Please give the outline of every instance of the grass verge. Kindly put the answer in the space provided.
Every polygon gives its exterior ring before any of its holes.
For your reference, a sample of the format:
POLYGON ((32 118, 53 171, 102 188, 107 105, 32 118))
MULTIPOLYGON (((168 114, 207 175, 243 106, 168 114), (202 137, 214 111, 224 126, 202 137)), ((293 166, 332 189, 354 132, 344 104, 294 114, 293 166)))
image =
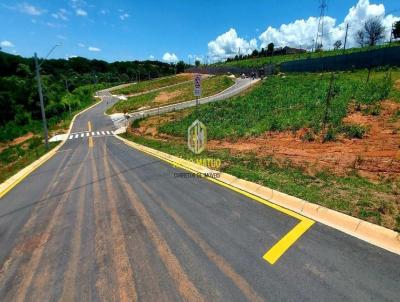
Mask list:
POLYGON ((119 94, 126 95, 131 94, 140 93, 156 89, 171 85, 178 84, 187 81, 191 80, 193 76, 190 74, 179 74, 179 75, 162 78, 148 81, 144 81, 134 84, 112 91, 113 94, 119 94))
MULTIPOLYGON (((0 183, 4 182, 4 181, 42 156, 47 152, 44 145, 39 137, 34 137, 20 144, 8 147, 0 152, 0 183)), ((59 143, 50 143, 49 146, 50 150, 54 148, 59 143)))
MULTIPOLYGON (((159 90, 160 91, 153 92, 131 97, 124 101, 120 101, 106 111, 109 114, 120 112, 131 112, 137 110, 142 107, 151 108, 193 100, 194 99, 193 92, 193 83, 184 83, 180 85, 159 90)), ((202 93, 201 97, 207 97, 218 93, 228 88, 234 84, 234 80, 226 76, 216 76, 205 79, 202 84, 202 93)))

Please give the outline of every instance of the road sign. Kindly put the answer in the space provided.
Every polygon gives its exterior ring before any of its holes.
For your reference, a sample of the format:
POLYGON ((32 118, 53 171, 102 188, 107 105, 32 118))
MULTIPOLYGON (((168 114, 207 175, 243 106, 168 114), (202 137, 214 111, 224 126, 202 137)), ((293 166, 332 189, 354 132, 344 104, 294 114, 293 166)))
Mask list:
POLYGON ((201 95, 201 74, 196 74, 194 78, 194 94, 196 97, 200 97, 201 95))

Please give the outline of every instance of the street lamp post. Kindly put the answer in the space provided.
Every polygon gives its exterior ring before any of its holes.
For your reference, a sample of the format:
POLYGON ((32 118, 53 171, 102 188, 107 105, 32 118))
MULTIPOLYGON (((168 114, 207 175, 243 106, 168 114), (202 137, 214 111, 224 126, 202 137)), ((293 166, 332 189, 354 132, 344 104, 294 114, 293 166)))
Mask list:
POLYGON ((40 67, 43 63, 44 61, 58 45, 59 46, 61 45, 57 44, 50 50, 46 56, 39 64, 38 59, 36 52, 34 53, 34 57, 36 74, 38 89, 41 111, 43 127, 44 133, 46 151, 47 150, 49 149, 48 136, 48 131, 44 105, 42 87, 41 79, 40 74, 40 67))

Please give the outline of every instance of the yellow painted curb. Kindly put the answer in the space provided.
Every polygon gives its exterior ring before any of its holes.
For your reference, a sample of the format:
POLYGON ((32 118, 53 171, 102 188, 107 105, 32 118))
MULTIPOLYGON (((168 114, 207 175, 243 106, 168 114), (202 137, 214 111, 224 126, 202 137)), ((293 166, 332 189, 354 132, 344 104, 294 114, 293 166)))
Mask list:
MULTIPOLYGON (((303 219, 300 217, 306 217, 343 232, 357 238, 396 254, 400 255, 400 234, 394 231, 359 219, 306 201, 255 183, 243 180, 229 174, 220 172, 220 177, 217 182, 225 183, 227 187, 233 187, 259 197, 267 201, 299 214, 298 219, 303 219)), ((116 137, 134 148, 167 161, 172 164, 176 163, 183 168, 189 169, 202 173, 214 173, 218 172, 175 156, 132 142, 116 135, 116 137)), ((296 232, 288 234, 286 239, 282 238, 281 240, 291 240, 298 235, 296 232)), ((300 225, 300 222, 297 230, 307 229, 307 223, 300 225)), ((276 252, 272 252, 268 255, 275 260, 276 252)))
MULTIPOLYGON (((4 197, 6 194, 30 174, 44 163, 54 156, 59 149, 63 146, 66 141, 65 139, 58 145, 54 148, 32 163, 15 174, 1 184, 0 185, 0 198, 4 197)), ((75 115, 71 121, 66 137, 68 137, 72 129, 76 117, 90 109, 99 104, 103 100, 101 100, 83 110, 75 115)))

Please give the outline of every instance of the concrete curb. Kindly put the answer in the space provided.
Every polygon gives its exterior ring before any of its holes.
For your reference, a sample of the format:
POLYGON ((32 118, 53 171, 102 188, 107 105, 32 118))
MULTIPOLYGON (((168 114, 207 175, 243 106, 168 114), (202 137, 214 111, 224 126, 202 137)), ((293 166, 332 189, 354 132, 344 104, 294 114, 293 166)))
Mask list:
MULTIPOLYGON (((355 237, 391 252, 400 255, 400 234, 394 231, 348 215, 306 201, 255 183, 240 179, 230 174, 220 172, 220 176, 219 181, 266 200, 311 219, 355 237)), ((116 135, 115 137, 134 148, 173 164, 175 163, 184 168, 194 172, 205 173, 218 173, 218 172, 205 167, 183 159, 151 148, 138 144, 116 135)))
MULTIPOLYGON (((0 199, 4 196, 31 173, 55 155, 59 149, 63 146, 66 140, 64 140, 58 145, 54 148, 32 163, 21 170, 12 176, 1 184, 0 185, 0 199)), ((66 137, 68 137, 72 129, 74 122, 77 117, 100 103, 103 100, 101 100, 76 114, 72 119, 66 137)))

